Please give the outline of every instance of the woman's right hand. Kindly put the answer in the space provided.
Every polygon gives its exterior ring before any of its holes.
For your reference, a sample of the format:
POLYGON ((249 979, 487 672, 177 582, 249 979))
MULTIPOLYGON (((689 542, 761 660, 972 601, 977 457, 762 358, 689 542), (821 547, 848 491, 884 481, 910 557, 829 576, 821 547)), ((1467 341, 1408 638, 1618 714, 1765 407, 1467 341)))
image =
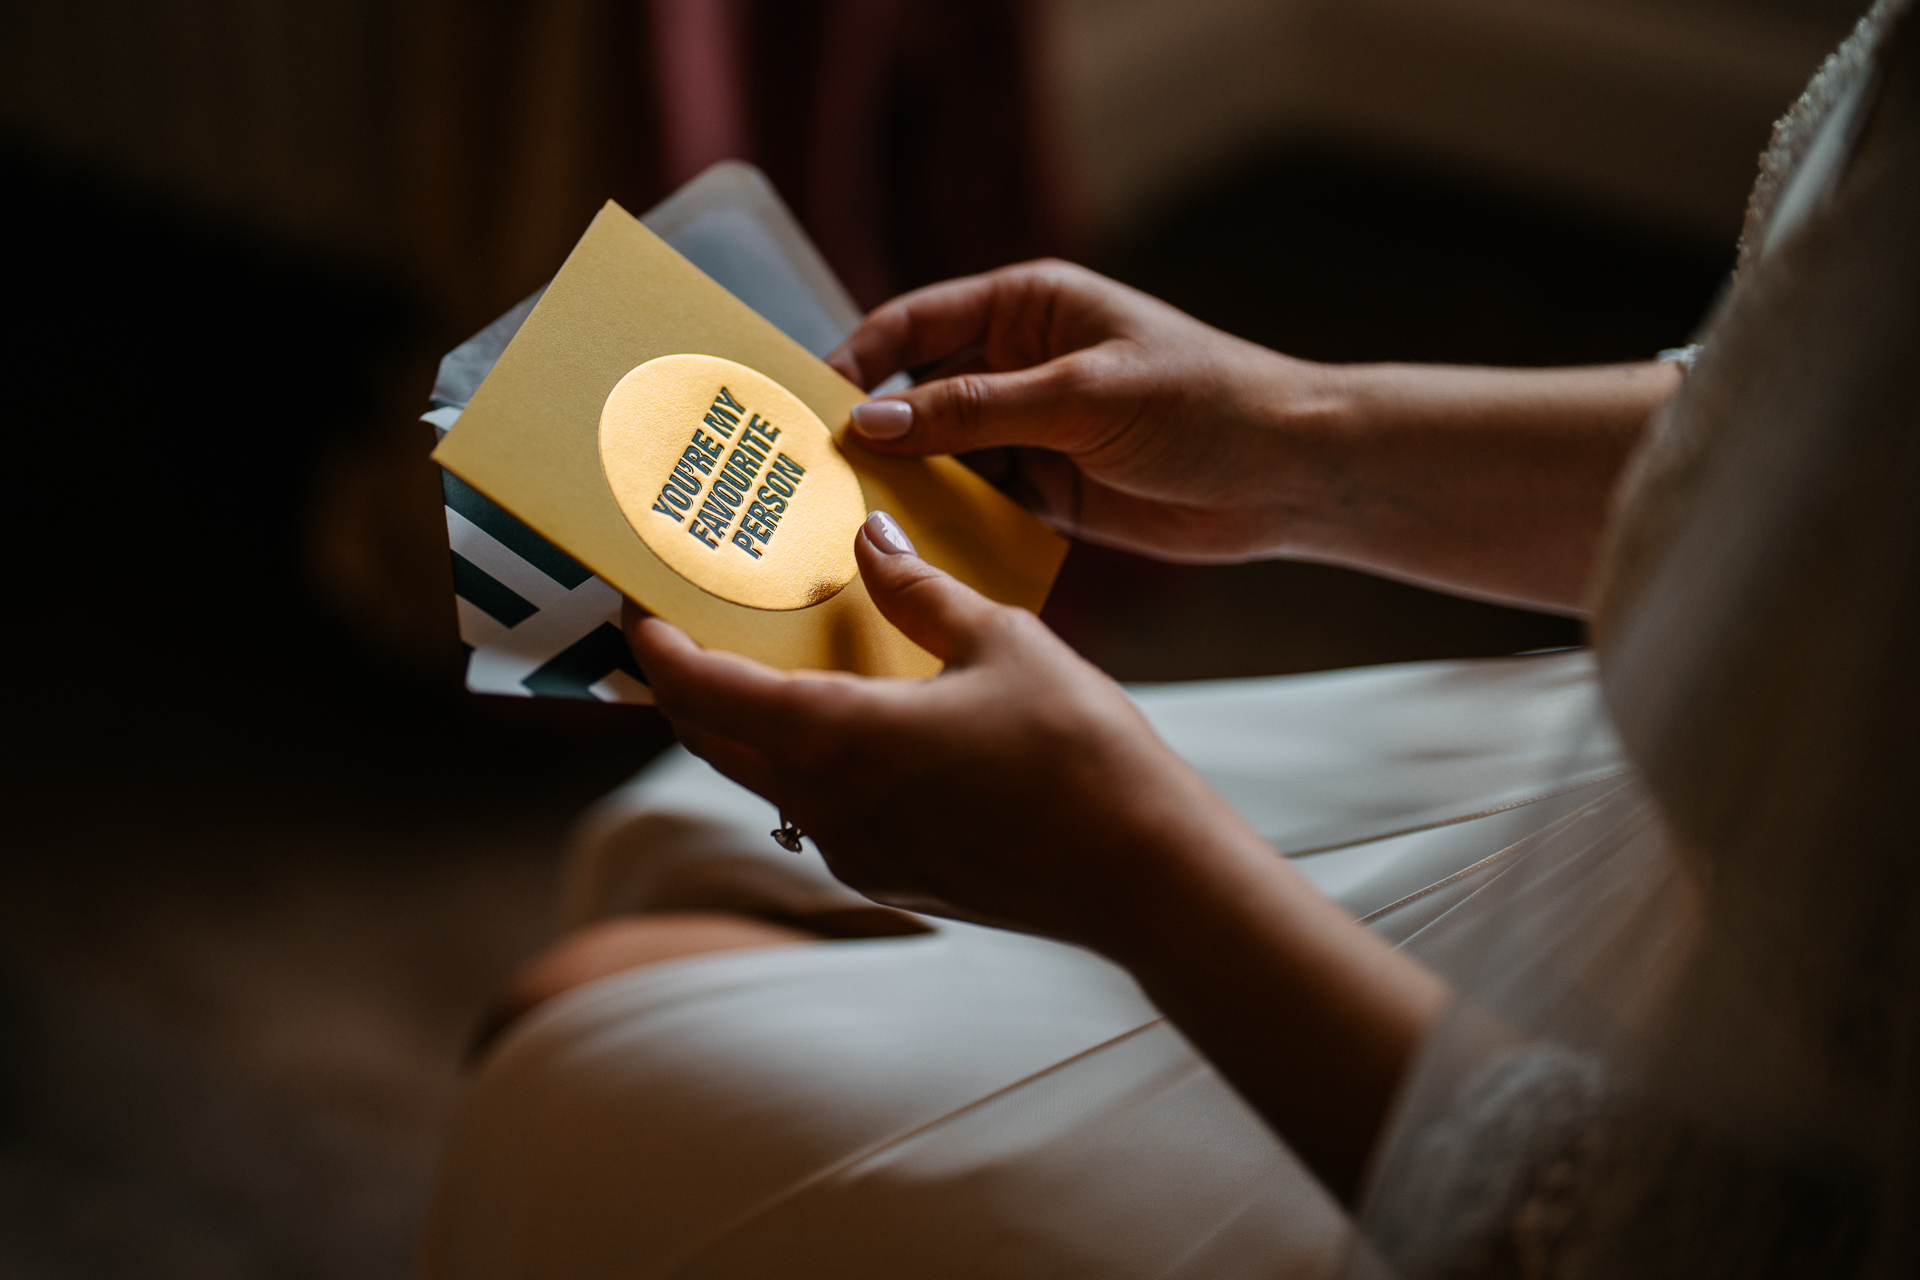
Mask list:
POLYGON ((942 375, 855 408, 853 427, 871 451, 892 456, 954 453, 1067 535, 1171 560, 1222 561, 1281 556, 1345 564, 1463 594, 1572 612, 1583 600, 1615 480, 1653 412, 1680 384, 1676 366, 1660 362, 1561 370, 1309 363, 1236 339, 1130 288, 1066 263, 1044 260, 931 286, 883 304, 828 360, 841 374, 869 389, 903 369, 942 375))
POLYGON ((1039 261, 923 288, 879 307, 827 362, 868 390, 898 371, 945 365, 939 378, 857 408, 853 425, 869 450, 890 455, 959 454, 1017 499, 1067 534, 1169 559, 1236 560, 1277 553, 1293 542, 1324 491, 1324 439, 1335 418, 1334 371, 1280 355, 1218 331, 1136 290, 1065 262, 1039 261))

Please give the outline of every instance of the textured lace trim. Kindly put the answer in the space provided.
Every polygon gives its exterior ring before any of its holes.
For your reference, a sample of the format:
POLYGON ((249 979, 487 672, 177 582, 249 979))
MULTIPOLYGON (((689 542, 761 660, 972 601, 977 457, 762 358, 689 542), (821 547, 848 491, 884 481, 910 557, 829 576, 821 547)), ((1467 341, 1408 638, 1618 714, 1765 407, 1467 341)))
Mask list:
POLYGON ((1420 1136, 1414 1164, 1422 1170, 1424 1194, 1384 1226, 1388 1252, 1408 1275, 1486 1280, 1544 1280, 1559 1274, 1581 1207, 1590 1199, 1603 1164, 1601 1143, 1611 1102, 1606 1072, 1596 1059, 1547 1042, 1498 1054, 1465 1081, 1445 1115, 1420 1136))
POLYGON ((1759 258, 1776 204, 1808 151, 1828 113, 1856 84, 1872 73, 1876 50, 1912 0, 1879 0, 1859 22, 1849 37, 1824 63, 1789 111, 1775 124, 1768 148, 1760 155, 1758 177, 1752 190, 1740 240, 1737 274, 1745 275, 1759 258))

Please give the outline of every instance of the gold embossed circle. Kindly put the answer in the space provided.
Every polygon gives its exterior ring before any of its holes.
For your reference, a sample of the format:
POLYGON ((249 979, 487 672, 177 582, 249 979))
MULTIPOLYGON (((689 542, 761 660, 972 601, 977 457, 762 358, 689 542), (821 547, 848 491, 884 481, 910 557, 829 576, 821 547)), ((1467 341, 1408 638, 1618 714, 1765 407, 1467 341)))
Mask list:
POLYGON ((603 469, 623 514, 650 550, 690 582, 725 600, 762 610, 794 610, 822 602, 845 588, 857 571, 852 544, 866 512, 858 481, 820 419, 784 387, 745 365, 706 355, 676 354, 650 360, 627 373, 604 401, 598 436, 603 469))

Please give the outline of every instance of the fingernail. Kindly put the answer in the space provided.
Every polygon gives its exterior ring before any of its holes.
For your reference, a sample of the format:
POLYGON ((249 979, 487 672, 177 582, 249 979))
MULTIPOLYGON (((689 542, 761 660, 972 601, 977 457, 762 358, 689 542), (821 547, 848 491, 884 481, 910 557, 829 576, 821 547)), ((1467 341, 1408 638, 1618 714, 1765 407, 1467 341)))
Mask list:
POLYGON ((898 523, 886 512, 876 510, 869 515, 865 525, 868 536, 880 550, 889 555, 916 554, 914 546, 898 523))
POLYGON ((893 399, 868 400, 852 407, 852 425, 862 435, 870 439, 883 440, 899 439, 910 431, 913 421, 913 408, 907 401, 893 399))

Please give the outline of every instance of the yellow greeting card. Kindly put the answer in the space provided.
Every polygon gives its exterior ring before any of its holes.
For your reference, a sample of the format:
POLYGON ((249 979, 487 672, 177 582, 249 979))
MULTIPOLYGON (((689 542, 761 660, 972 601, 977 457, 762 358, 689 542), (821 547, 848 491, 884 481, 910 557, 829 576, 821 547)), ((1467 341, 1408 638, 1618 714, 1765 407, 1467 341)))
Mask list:
POLYGON ((867 452, 846 431, 850 410, 864 395, 674 251, 618 205, 608 202, 434 453, 435 461, 642 607, 685 628, 695 639, 788 669, 821 668, 900 676, 933 674, 940 664, 883 620, 864 590, 852 556, 853 538, 868 510, 885 509, 897 518, 924 558, 997 600, 1035 611, 1042 605, 1066 551, 1064 540, 952 458, 886 459, 867 452))

